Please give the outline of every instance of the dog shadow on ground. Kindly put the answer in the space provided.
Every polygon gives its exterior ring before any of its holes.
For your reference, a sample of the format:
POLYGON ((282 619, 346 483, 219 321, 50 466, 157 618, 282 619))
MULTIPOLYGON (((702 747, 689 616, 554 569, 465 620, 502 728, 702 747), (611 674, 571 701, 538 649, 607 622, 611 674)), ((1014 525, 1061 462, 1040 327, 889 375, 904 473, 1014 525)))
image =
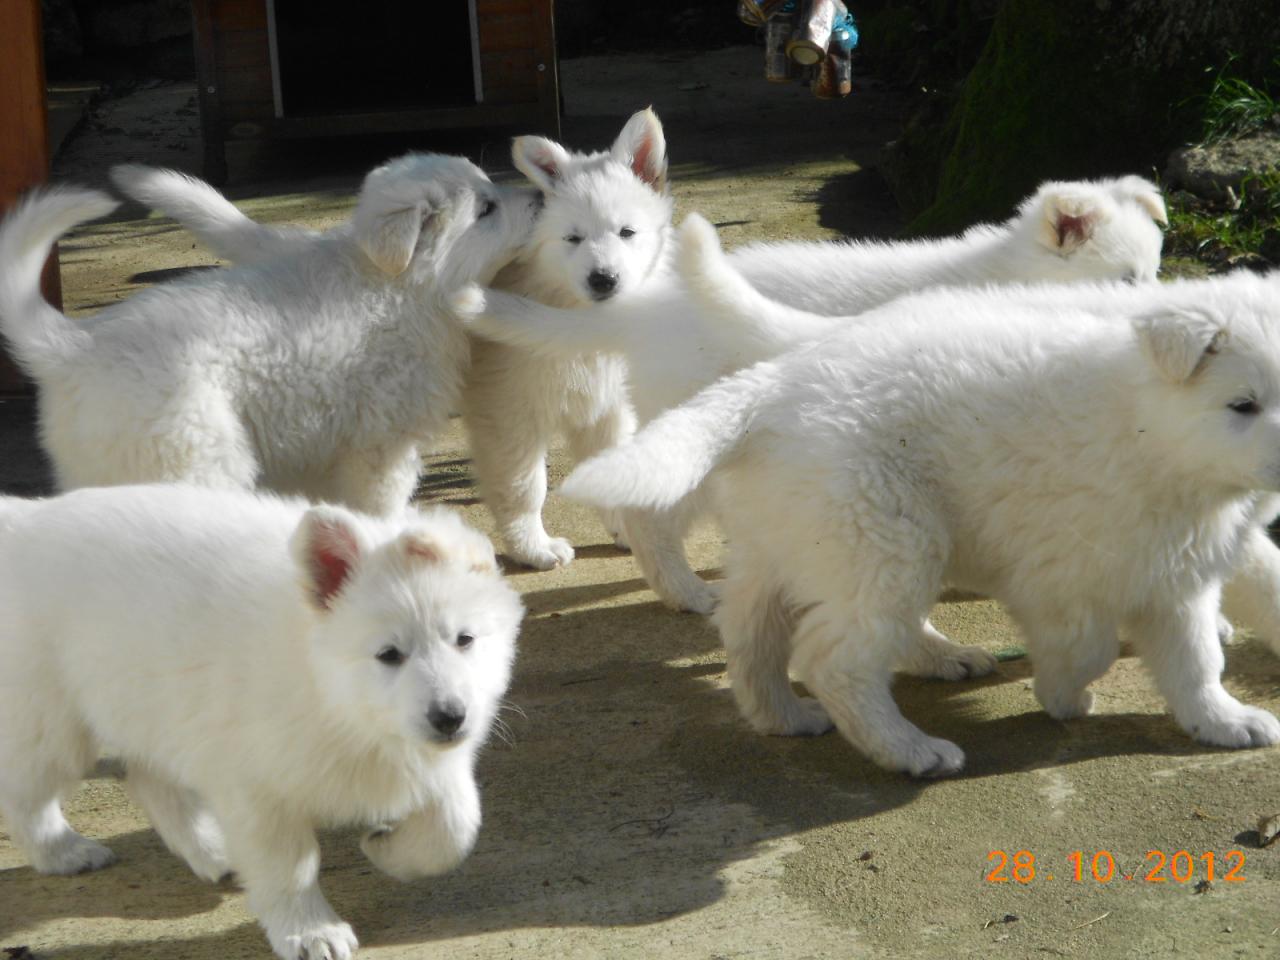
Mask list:
MULTIPOLYGON (((361 856, 355 830, 330 831, 322 835, 324 889, 367 946, 425 944, 501 930, 643 926, 702 909, 727 897, 735 867, 787 855, 787 837, 824 826, 869 819, 904 805, 937 786, 879 769, 835 734, 805 740, 758 736, 740 721, 725 682, 723 656, 715 631, 704 619, 672 612, 655 602, 572 609, 599 599, 598 586, 531 592, 516 681, 499 735, 484 754, 480 766, 486 823, 472 857, 456 873, 402 885, 381 875, 361 856)), ((1004 663, 995 677, 953 683, 900 678, 894 690, 903 712, 927 731, 953 739, 968 752, 967 779, 1138 753, 1180 757, 1219 752, 1194 744, 1162 713, 1111 713, 1060 724, 1041 712, 1028 689, 1025 711, 993 716, 992 696, 1022 696, 1000 687, 1029 679, 1029 661, 1004 663)), ((0 873, 21 895, 22 927, 63 916, 173 919, 215 909, 232 889, 205 885, 189 874, 149 830, 105 838, 121 856, 121 864, 93 876, 38 878, 26 868, 0 873)), ((248 923, 166 947, 192 958, 260 955, 261 933, 248 923)), ((155 942, 121 943, 61 951, 62 957, 151 956, 155 942)), ((1251 653, 1233 647, 1232 666, 1251 653)), ((636 581, 602 585, 622 592, 636 581)))

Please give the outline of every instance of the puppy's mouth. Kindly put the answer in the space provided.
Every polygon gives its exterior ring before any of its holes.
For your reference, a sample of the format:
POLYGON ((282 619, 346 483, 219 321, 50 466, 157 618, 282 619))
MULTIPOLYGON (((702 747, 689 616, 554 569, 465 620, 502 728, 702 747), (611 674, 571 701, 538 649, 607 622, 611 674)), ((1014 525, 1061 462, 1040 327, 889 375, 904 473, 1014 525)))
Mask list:
POLYGON ((588 292, 591 300, 597 302, 605 302, 617 295, 617 290, 601 291, 596 291, 592 290, 588 292))

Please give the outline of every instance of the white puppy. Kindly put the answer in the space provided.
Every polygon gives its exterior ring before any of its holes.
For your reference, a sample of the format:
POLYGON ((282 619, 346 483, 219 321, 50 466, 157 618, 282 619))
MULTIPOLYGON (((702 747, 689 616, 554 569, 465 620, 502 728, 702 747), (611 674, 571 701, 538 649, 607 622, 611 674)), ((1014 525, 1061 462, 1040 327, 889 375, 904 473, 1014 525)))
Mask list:
POLYGON ((177 485, 85 489, 45 501, 0 500, 0 677, 0 810, 15 841, 40 872, 66 874, 102 867, 114 859, 108 848, 73 831, 58 801, 83 776, 102 747, 124 757, 130 789, 164 840, 199 875, 212 881, 234 868, 276 954, 288 960, 342 960, 357 946, 352 929, 333 912, 318 887, 317 826, 357 823, 371 827, 361 846, 376 866, 400 880, 448 871, 470 852, 482 818, 473 765, 508 683, 522 604, 498 573, 489 541, 444 509, 377 520, 330 506, 177 485))
POLYGON ((390 512, 408 501, 420 466, 416 445, 439 431, 457 403, 468 355, 467 336, 443 307, 441 297, 461 283, 492 278, 528 237, 540 199, 531 191, 497 188, 466 159, 410 154, 369 174, 351 222, 298 250, 255 264, 150 288, 80 324, 42 301, 38 275, 51 244, 74 224, 108 213, 116 204, 95 191, 57 189, 34 193, 0 227, 0 326, 22 365, 38 384, 42 437, 63 488, 132 482, 185 480, 226 487, 262 486, 345 503, 372 512, 390 512))
MULTIPOLYGON (((1023 204, 1018 215, 1006 225, 975 227, 960 237, 895 243, 818 243, 769 245, 734 252, 712 277, 700 279, 710 268, 699 263, 681 273, 694 278, 692 291, 686 284, 664 283, 628 300, 587 310, 563 311, 496 291, 464 290, 454 301, 458 314, 480 335, 557 358, 587 349, 620 353, 626 360, 633 402, 643 423, 722 376, 848 325, 850 317, 816 316, 802 311, 855 314, 922 287, 1036 280, 1062 282, 1096 277, 1154 279, 1159 264, 1164 206, 1156 187, 1139 177, 1045 185, 1023 204), (751 309, 725 311, 703 306, 697 286, 724 288, 736 281, 751 309), (753 309, 765 296, 786 298, 787 306, 770 303, 769 310, 753 309)), ((626 517, 631 546, 648 582, 665 601, 676 607, 708 613, 715 603, 713 591, 688 566, 681 541, 698 505, 690 500, 661 515, 626 517)), ((695 214, 686 225, 682 259, 709 260, 708 247, 718 250, 711 226, 695 214)))
MULTIPOLYGON (((629 299, 638 292, 666 282, 672 202, 667 189, 666 143, 658 117, 648 108, 631 116, 608 152, 572 153, 559 144, 538 136, 517 137, 512 148, 513 164, 537 186, 546 202, 527 250, 494 280, 495 285, 561 308, 629 299)), ((546 492, 545 453, 555 434, 564 432, 575 457, 583 457, 618 443, 632 432, 635 420, 626 398, 624 366, 617 357, 583 348, 550 356, 485 340, 475 342, 463 402, 478 484, 497 520, 507 552, 520 563, 543 569, 570 562, 575 552, 567 539, 548 536, 540 515, 546 492)), ((162 211, 194 232, 207 247, 236 263, 248 263, 305 248, 321 235, 304 229, 267 227, 250 220, 213 188, 176 172, 126 165, 112 169, 113 180, 127 195, 162 211)), ((618 519, 606 515, 605 522, 615 536, 620 533, 618 519)))
POLYGON ((944 582, 1000 598, 1024 628, 1036 671, 1035 692, 1049 714, 1062 720, 1089 712, 1089 686, 1116 658, 1120 628, 1128 632, 1180 725, 1201 742, 1233 747, 1265 745, 1280 740, 1280 724, 1267 712, 1241 705, 1222 688, 1217 618, 1220 588, 1280 487, 1280 308, 1276 279, 1242 276, 1139 287, 1114 285, 1028 305, 1007 291, 947 290, 901 299, 869 314, 859 326, 726 379, 648 425, 631 443, 581 465, 562 487, 566 495, 602 505, 668 509, 714 471, 713 504, 731 544, 728 578, 718 616, 738 705, 756 729, 777 733, 819 733, 831 721, 880 765, 921 776, 960 770, 964 756, 955 744, 927 736, 898 713, 888 685, 895 668, 926 672, 940 645, 927 631, 927 615, 944 582), (819 701, 802 701, 790 690, 788 660, 819 701))

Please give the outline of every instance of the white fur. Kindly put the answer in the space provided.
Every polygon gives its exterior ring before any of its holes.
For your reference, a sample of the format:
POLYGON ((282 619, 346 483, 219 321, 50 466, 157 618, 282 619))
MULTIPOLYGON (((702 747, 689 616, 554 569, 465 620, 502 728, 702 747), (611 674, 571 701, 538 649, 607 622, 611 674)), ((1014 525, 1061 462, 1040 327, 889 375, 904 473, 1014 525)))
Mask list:
MULTIPOLYGON (((495 285, 561 308, 626 299, 666 278, 672 204, 667 189, 666 147, 661 124, 651 109, 633 114, 608 152, 571 153, 559 144, 541 137, 518 137, 513 144, 513 162, 540 189, 545 205, 527 250, 493 280, 495 285), (592 290, 591 275, 614 277, 612 288, 592 290)), ((582 458, 615 444, 634 432, 634 416, 627 400, 625 368, 616 356, 593 351, 589 345, 551 356, 484 340, 475 340, 462 402, 479 486, 497 520, 507 552, 520 563, 543 569, 570 562, 575 552, 567 539, 547 535, 540 516, 546 493, 545 454, 555 434, 566 433, 574 457, 582 458)), ((238 263, 251 263, 306 247, 318 234, 297 228, 267 227, 253 222, 209 185, 173 172, 122 166, 111 175, 124 192, 178 220, 216 253, 238 263)), ((616 538, 621 534, 617 517, 602 518, 616 538)))
POLYGON ((41 435, 62 487, 183 480, 224 487, 264 486, 386 514, 408 502, 419 468, 417 445, 433 437, 456 407, 468 356, 468 338, 439 301, 460 283, 488 280, 512 258, 529 233, 537 204, 536 194, 495 187, 474 165, 460 158, 410 154, 370 173, 351 221, 307 244, 258 263, 151 288, 82 322, 70 320, 38 299, 39 262, 58 233, 109 208, 107 199, 96 192, 61 189, 34 193, 0 229, 0 327, 39 388, 41 435))
POLYGON ((0 810, 15 841, 41 873, 76 873, 112 862, 107 848, 76 833, 63 817, 58 800, 82 777, 101 748, 125 759, 130 788, 169 847, 207 880, 235 870, 276 954, 289 960, 342 960, 356 947, 356 936, 328 905, 318 886, 317 826, 356 823, 371 828, 361 847, 377 867, 401 880, 450 870, 470 852, 481 820, 473 764, 507 686, 522 607, 497 570, 490 543, 442 508, 377 520, 330 506, 177 485, 85 489, 44 501, 0 500, 7 521, 0 554, 0 810), (405 655, 397 666, 378 658, 391 646, 405 655))
POLYGON ((1036 670, 1035 693, 1048 713, 1062 720, 1089 712, 1088 685, 1114 661, 1121 627, 1134 642, 1179 724, 1201 742, 1232 747, 1266 745, 1280 740, 1280 724, 1267 712, 1242 705, 1222 689, 1217 610, 1222 581, 1257 543, 1257 517, 1273 509, 1280 482, 1280 302, 1277 279, 1242 275, 1164 285, 1086 287, 1067 296, 1043 287, 1026 302, 1026 290, 944 291, 901 299, 869 314, 858 327, 739 373, 652 422, 631 443, 584 463, 563 485, 564 494, 603 506, 669 509, 712 471, 714 506, 732 544, 724 597, 718 616, 738 703, 755 728, 778 733, 818 733, 828 714, 843 734, 881 765, 923 776, 955 772, 964 760, 958 746, 926 736, 902 717, 888 692, 892 670, 925 666, 946 650, 924 619, 944 582, 997 597, 1023 626, 1036 670), (820 702, 800 701, 789 688, 788 661, 820 702), (671 463, 700 450, 697 468, 674 473, 671 463), (1258 413, 1229 409, 1255 400, 1258 413))
MULTIPOLYGON (((1006 225, 974 227, 961 237, 900 243, 798 243, 765 245, 734 252, 723 264, 712 227, 695 214, 686 222, 681 239, 684 283, 663 283, 638 296, 588 309, 562 311, 499 292, 461 291, 453 305, 477 333, 554 358, 586 350, 614 351, 625 357, 633 403, 643 423, 722 376, 848 325, 852 315, 924 287, 1036 280, 1062 282, 1100 277, 1152 280, 1158 270, 1164 209, 1157 188, 1138 176, 1125 179, 1045 184, 1021 206, 1019 214, 1006 225)), ((646 580, 668 604, 707 613, 714 604, 713 590, 692 572, 683 554, 682 538, 699 507, 691 500, 662 515, 626 517, 627 533, 646 580)))

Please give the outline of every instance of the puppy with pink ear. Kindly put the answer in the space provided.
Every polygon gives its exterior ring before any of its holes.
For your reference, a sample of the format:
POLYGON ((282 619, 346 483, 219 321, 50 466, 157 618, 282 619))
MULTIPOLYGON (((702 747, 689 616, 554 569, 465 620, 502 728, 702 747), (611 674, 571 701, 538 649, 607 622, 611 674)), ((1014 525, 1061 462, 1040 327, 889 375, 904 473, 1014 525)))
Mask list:
POLYGON ((400 880, 441 873, 459 864, 473 845, 482 818, 473 767, 509 680, 523 607, 500 577, 489 542, 448 510, 410 512, 380 520, 338 508, 238 492, 167 486, 86 488, 43 502, 0 497, 0 618, 0 672, 7 690, 0 702, 0 809, 5 827, 39 872, 67 874, 104 867, 114 859, 108 848, 75 832, 63 816, 58 800, 87 772, 101 743, 125 759, 129 789, 168 846, 206 880, 236 872, 276 954, 288 960, 347 959, 358 941, 319 891, 317 827, 355 823, 369 827, 361 847, 377 868, 400 880))

